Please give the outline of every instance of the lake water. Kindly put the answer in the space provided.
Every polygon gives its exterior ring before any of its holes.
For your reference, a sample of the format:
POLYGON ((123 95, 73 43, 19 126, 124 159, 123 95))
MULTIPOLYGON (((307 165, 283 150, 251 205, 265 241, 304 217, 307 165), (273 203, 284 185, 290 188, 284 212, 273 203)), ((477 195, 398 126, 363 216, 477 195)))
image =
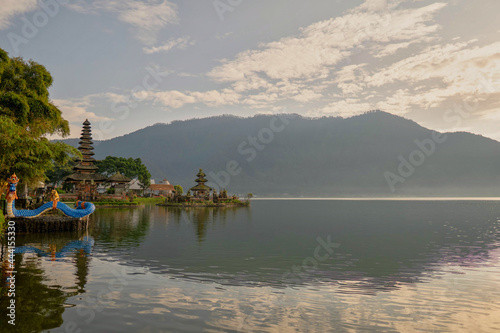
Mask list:
POLYGON ((172 208, 152 206, 129 209, 99 209, 92 215, 88 232, 74 233, 18 235, 16 261, 16 291, 17 313, 15 331, 6 321, 5 311, 7 298, 2 295, 0 328, 1 332, 264 332, 492 332, 500 330, 500 201, 401 201, 305 200, 254 200, 250 208, 172 208))

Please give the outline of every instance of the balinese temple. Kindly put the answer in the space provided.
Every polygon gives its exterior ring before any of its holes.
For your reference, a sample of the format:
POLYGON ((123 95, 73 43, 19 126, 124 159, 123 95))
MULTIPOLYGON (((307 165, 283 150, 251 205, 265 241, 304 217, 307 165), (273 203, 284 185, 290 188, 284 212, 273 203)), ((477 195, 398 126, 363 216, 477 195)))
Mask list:
POLYGON ((131 182, 131 179, 127 177, 119 172, 116 172, 116 173, 107 179, 106 182, 110 184, 112 188, 114 188, 115 192, 113 193, 116 195, 121 195, 127 191, 127 184, 131 182))
POLYGON ((82 153, 82 158, 73 169, 74 173, 65 178, 65 182, 75 184, 75 189, 79 199, 81 200, 88 201, 95 200, 98 194, 97 191, 97 186, 108 178, 97 173, 98 167, 94 165, 95 160, 93 157, 94 154, 93 149, 93 143, 91 133, 91 125, 87 118, 83 124, 82 134, 80 138, 78 150, 82 153))
POLYGON ((199 177, 195 180, 198 184, 190 189, 189 191, 193 192, 193 197, 197 197, 199 198, 208 196, 212 190, 212 188, 204 184, 209 180, 205 179, 206 175, 201 168, 196 176, 199 177))

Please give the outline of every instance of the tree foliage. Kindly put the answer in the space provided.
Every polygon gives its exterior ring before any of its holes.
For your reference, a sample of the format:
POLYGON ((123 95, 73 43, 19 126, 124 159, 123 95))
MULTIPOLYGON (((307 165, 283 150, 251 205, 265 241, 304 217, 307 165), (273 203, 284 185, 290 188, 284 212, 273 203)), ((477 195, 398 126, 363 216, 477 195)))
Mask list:
POLYGON ((176 185, 174 186, 174 190, 175 190, 177 194, 182 195, 183 193, 183 187, 180 185, 176 185))
POLYGON ((52 167, 52 169, 46 172, 46 176, 49 182, 52 184, 56 185, 62 182, 66 176, 70 175, 74 173, 73 167, 79 162, 75 159, 75 160, 69 162, 65 164, 61 164, 57 163, 54 160, 52 167))
POLYGON ((131 158, 116 157, 112 156, 108 156, 103 160, 99 161, 95 164, 100 168, 98 172, 109 177, 117 172, 119 172, 129 178, 136 178, 142 183, 144 188, 149 187, 151 175, 146 167, 142 162, 140 158, 135 159, 131 158))
POLYGON ((69 134, 69 124, 62 116, 62 112, 50 102, 48 89, 52 83, 52 78, 49 72, 41 65, 31 60, 26 62, 21 58, 10 58, 4 50, 0 49, 0 180, 4 180, 14 172, 25 182, 31 182, 45 179, 45 172, 51 169, 53 161, 63 165, 80 154, 76 149, 60 142, 51 142, 45 137, 49 135, 58 134, 64 137, 69 134))

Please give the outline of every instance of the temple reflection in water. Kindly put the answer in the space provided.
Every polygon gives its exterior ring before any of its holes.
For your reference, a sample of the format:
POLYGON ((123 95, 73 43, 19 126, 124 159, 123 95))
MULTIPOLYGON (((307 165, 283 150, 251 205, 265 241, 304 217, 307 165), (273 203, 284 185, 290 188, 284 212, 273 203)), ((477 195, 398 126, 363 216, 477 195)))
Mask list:
MULTIPOLYGON (((16 241, 15 257, 16 283, 16 328, 23 332, 32 332, 59 327, 63 322, 62 315, 65 309, 74 305, 66 303, 67 298, 85 293, 94 239, 90 235, 59 234, 44 234, 18 235, 16 241)), ((3 264, 7 258, 7 247, 2 243, 1 254, 3 264)), ((2 266, 2 279, 4 288, 9 276, 5 272, 5 266, 2 266)), ((6 331, 12 327, 2 320, 0 326, 0 331, 6 331)), ((9 298, 3 296, 0 305, 2 309, 6 307, 9 298)))
POLYGON ((458 322, 471 329, 477 321, 459 321, 456 314, 472 313, 483 321, 487 331, 496 324, 491 314, 500 309, 495 300, 500 299, 498 253, 500 246, 500 225, 494 209, 486 209, 480 204, 458 205, 454 203, 393 203, 379 202, 363 203, 364 212, 356 202, 257 202, 250 208, 186 208, 149 206, 136 208, 100 209, 91 218, 88 234, 42 234, 18 236, 16 260, 20 304, 24 304, 18 318, 27 324, 26 331, 40 331, 57 327, 64 332, 63 320, 83 324, 93 316, 90 326, 95 331, 107 331, 110 318, 114 320, 116 331, 133 332, 142 327, 144 318, 152 318, 151 331, 176 331, 193 320, 206 330, 265 330, 284 326, 306 329, 309 322, 314 322, 318 331, 342 321, 355 328, 391 331, 383 322, 390 322, 393 329, 412 331, 417 321, 432 331, 441 326, 456 330, 458 322), (314 254, 319 237, 341 244, 330 256, 313 269, 301 269, 302 262, 314 254), (106 310, 101 314, 91 302, 104 292, 107 297, 97 304, 106 310), (282 276, 297 267, 297 279, 287 280, 282 276), (108 283, 115 279, 122 282, 110 293, 108 283), (376 326, 368 319, 374 315, 382 321, 376 326), (475 308, 463 307, 463 299, 475 304, 475 308), (407 213, 412 209, 427 216, 407 213), (128 321, 119 321, 125 315, 128 321), (439 311, 440 317, 431 316, 439 311))

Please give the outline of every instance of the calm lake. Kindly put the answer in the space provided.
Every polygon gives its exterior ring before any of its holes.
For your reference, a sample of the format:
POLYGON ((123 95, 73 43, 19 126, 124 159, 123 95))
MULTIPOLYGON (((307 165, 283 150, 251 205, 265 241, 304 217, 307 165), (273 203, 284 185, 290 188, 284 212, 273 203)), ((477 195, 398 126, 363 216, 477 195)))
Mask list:
POLYGON ((330 200, 254 200, 250 208, 178 208, 151 206, 129 209, 99 209, 92 215, 88 232, 72 233, 17 235, 16 292, 17 312, 15 329, 8 325, 5 313, 8 299, 2 296, 0 332, 295 332, 494 332, 500 329, 500 201, 378 201, 330 200))

